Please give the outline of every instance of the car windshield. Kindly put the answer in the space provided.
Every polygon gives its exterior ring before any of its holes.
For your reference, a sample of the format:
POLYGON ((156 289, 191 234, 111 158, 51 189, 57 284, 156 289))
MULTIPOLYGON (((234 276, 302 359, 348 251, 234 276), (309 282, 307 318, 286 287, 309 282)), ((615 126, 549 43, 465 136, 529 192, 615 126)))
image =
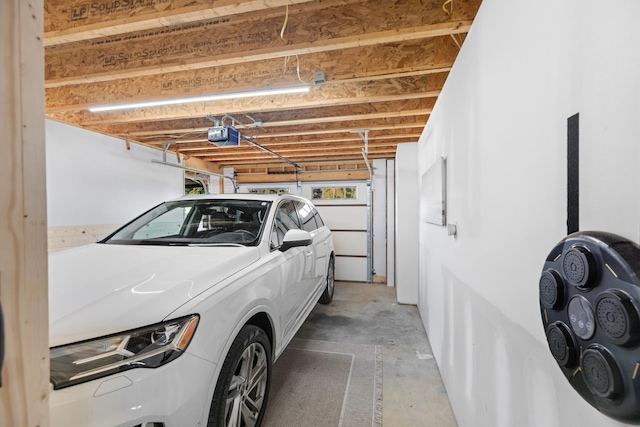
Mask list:
POLYGON ((167 202, 157 206, 124 226, 100 242, 110 244, 143 245, 237 245, 254 246, 258 244, 271 203, 267 201, 254 200, 218 199, 199 199, 167 202))

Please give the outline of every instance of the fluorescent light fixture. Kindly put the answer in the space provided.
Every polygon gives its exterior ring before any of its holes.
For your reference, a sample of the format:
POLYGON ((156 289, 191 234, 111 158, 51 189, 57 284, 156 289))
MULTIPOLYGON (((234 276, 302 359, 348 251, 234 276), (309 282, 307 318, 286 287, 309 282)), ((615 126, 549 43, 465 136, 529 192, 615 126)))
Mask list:
POLYGON ((91 107, 88 111, 95 112, 100 112, 126 109, 151 107, 180 104, 184 103, 203 102, 252 97, 302 93, 310 92, 310 86, 298 86, 296 87, 290 87, 237 92, 179 98, 133 103, 91 107))

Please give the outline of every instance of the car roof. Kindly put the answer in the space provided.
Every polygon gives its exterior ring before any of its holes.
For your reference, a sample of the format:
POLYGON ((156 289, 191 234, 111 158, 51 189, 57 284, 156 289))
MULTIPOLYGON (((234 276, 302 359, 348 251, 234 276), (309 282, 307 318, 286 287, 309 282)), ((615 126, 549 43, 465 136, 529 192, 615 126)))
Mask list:
POLYGON ((173 200, 199 200, 203 199, 216 200, 247 200, 270 201, 276 202, 282 199, 296 199, 308 202, 308 200, 302 197, 295 195, 286 193, 281 195, 273 194, 242 193, 225 193, 223 194, 209 194, 187 195, 181 197, 173 200))

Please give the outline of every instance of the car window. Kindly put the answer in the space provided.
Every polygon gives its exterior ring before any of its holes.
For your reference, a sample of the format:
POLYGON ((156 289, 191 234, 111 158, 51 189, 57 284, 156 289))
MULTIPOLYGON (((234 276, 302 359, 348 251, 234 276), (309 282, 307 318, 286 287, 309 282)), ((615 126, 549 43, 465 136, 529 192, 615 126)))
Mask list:
POLYGON ((298 209, 298 211, 302 225, 302 228, 307 231, 312 232, 319 228, 314 217, 313 208, 310 204, 298 201, 295 202, 298 209))
POLYGON ((300 223, 294 203, 291 201, 287 201, 280 204, 277 208, 271 238, 271 242, 272 248, 277 248, 281 246, 286 232, 291 229, 301 229, 300 223))
POLYGON ((314 218, 315 218, 318 228, 320 228, 324 226, 325 225, 323 220, 322 220, 321 216, 315 207, 313 207, 314 218))
POLYGON ((188 212, 187 210, 178 208, 171 210, 160 216, 151 220, 136 231, 133 235, 133 239, 151 239, 169 236, 179 233, 188 212))
POLYGON ((222 199, 198 199, 196 200, 184 200, 164 203, 149 211, 123 227, 101 242, 115 244, 181 245, 208 244, 227 244, 258 245, 271 202, 258 200, 222 199))

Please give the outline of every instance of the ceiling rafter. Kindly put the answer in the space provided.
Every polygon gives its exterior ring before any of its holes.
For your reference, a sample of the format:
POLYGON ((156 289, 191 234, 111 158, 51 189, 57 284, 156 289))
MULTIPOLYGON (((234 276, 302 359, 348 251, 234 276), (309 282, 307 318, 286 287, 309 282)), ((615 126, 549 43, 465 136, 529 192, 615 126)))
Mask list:
POLYGON ((148 7, 134 8, 134 12, 128 7, 115 7, 114 2, 75 3, 50 1, 45 3, 44 14, 45 26, 44 30, 45 46, 50 46, 127 33, 185 24, 284 6, 309 2, 313 0, 193 0, 184 5, 165 0, 161 0, 148 7))
MULTIPOLYGON (((442 11, 442 0, 196 0, 186 0, 65 2, 58 0, 45 0, 45 88, 46 117, 158 149, 170 141, 168 150, 209 171, 231 166, 243 171, 264 165, 265 170, 289 167, 282 160, 243 144, 235 148, 217 148, 206 141, 206 130, 213 125, 208 116, 220 118, 229 114, 248 124, 250 128, 239 127, 241 134, 303 167, 302 176, 319 175, 320 170, 305 175, 305 164, 326 164, 326 177, 335 178, 340 161, 363 165, 362 144, 352 131, 369 129, 369 160, 395 157, 396 145, 419 140, 482 0, 456 0, 450 16, 442 11), (90 106, 136 102, 217 93, 292 86, 312 82, 315 71, 324 71, 325 81, 304 94, 195 103, 99 113, 88 112, 90 106), (254 120, 259 120, 259 129, 253 129, 254 120), (289 17, 284 26, 287 4, 289 17)), ((344 172, 345 179, 360 174, 344 172)))

